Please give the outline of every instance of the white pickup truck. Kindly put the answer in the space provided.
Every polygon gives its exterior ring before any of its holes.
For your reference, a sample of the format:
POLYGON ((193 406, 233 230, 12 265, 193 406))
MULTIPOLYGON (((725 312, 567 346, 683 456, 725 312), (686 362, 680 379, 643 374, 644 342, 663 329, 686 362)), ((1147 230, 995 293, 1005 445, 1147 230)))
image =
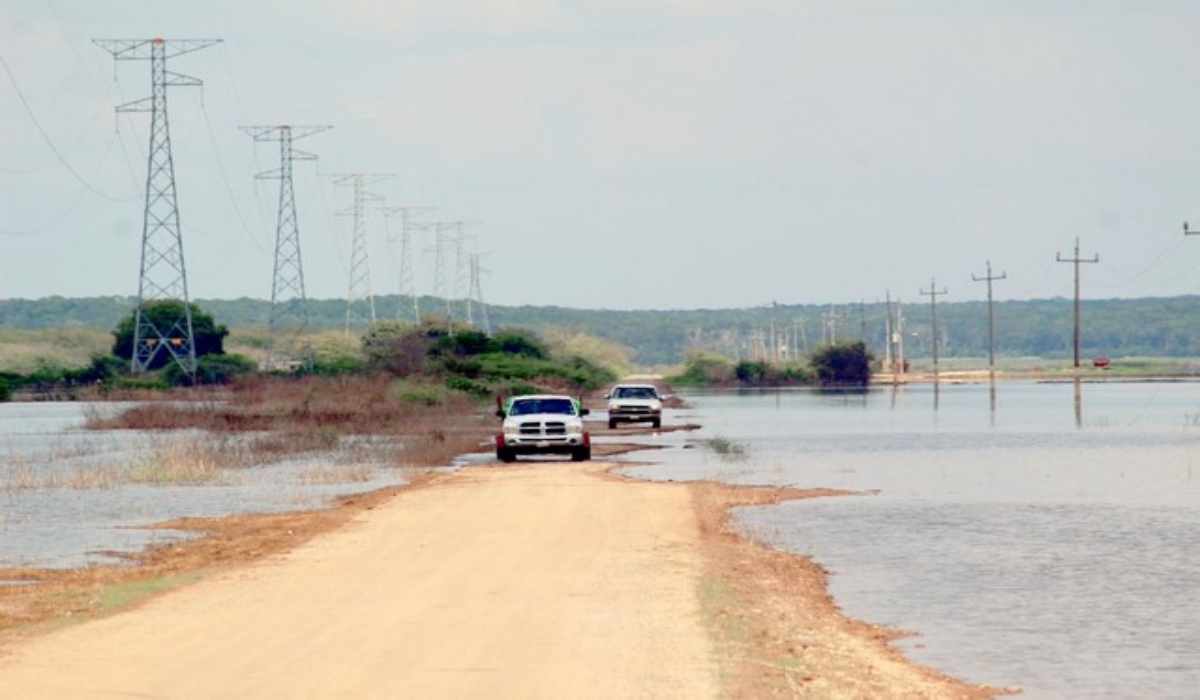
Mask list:
POLYGON ((512 396, 498 408, 497 415, 503 419, 501 431, 495 436, 496 458, 503 462, 513 462, 521 454, 569 454, 574 462, 591 459, 590 433, 584 428, 582 417, 590 413, 577 399, 563 395, 538 395, 512 396))
POLYGON ((613 429, 621 422, 650 422, 653 428, 661 427, 662 405, 662 397, 655 386, 651 384, 636 384, 622 383, 614 386, 606 396, 608 413, 608 428, 613 429))

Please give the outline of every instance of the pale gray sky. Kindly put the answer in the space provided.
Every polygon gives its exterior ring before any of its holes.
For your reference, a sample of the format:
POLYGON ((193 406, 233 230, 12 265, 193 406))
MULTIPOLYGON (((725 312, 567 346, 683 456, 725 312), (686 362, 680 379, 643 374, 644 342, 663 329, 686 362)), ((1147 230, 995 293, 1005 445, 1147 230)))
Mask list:
MULTIPOLYGON (((115 106, 150 95, 149 62, 115 62, 92 39, 224 39, 220 45, 170 60, 167 69, 204 80, 204 88, 170 88, 169 110, 190 291, 194 298, 270 297, 278 184, 253 177, 278 165, 277 145, 254 143, 238 126, 329 124, 334 129, 296 143, 321 160, 297 164, 295 181, 308 296, 346 297, 351 235, 351 192, 317 173, 391 173, 370 189, 382 199, 367 216, 373 291, 395 294, 400 273, 377 206, 437 207, 427 219, 472 222, 467 250, 481 253, 485 302, 588 308, 729 308, 771 303, 845 303, 894 297, 917 302, 935 277, 948 302, 984 298, 986 260, 1009 277, 995 286, 998 299, 1071 296, 1071 265, 1055 262, 1056 253, 1101 257, 1083 270, 1083 294, 1090 299, 1200 293, 1200 237, 1183 237, 1182 220, 1200 221, 1200 6, 1195 0, 819 0, 559 0, 342 0, 254 0, 181 3, 141 0, 0 0, 0 260, 0 297, 133 295, 137 289, 149 114, 114 114, 115 106)), ((434 292, 433 240, 417 239, 417 292, 434 292)))

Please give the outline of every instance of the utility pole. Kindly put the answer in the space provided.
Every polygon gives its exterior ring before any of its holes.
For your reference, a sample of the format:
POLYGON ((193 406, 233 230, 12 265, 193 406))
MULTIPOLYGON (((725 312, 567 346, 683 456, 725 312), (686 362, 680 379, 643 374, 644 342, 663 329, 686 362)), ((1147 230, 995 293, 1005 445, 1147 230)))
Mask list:
POLYGON ((110 53, 116 61, 131 60, 149 60, 151 65, 152 96, 116 107, 117 112, 151 112, 151 121, 138 294, 135 316, 131 371, 137 373, 149 370, 159 352, 165 350, 188 376, 194 379, 196 366, 195 342, 184 260, 167 107, 167 87, 201 86, 202 80, 166 71, 166 59, 211 47, 222 40, 167 40, 156 38, 145 40, 94 40, 95 44, 110 53), (156 321, 143 311, 145 303, 156 300, 177 300, 183 303, 181 313, 176 319, 156 321))
POLYGON ((308 314, 293 183, 293 162, 297 160, 315 160, 317 156, 293 149, 293 141, 330 129, 330 126, 282 126, 244 126, 240 128, 257 142, 279 141, 280 145, 280 165, 278 169, 257 174, 255 179, 279 179, 280 187, 270 312, 268 328, 268 367, 273 368, 280 361, 279 340, 283 324, 290 322, 296 324, 291 335, 293 342, 308 326, 308 314))
POLYGON ((348 336, 353 327, 363 327, 376 322, 376 312, 371 284, 365 215, 365 205, 367 201, 379 201, 382 197, 366 191, 366 186, 390 177, 390 174, 370 174, 355 173, 332 176, 336 185, 353 187, 354 198, 352 208, 337 213, 354 217, 345 326, 345 332, 348 336))
POLYGON ((1079 237, 1075 241, 1074 256, 1070 258, 1063 258, 1061 253, 1056 253, 1056 261, 1074 263, 1074 340, 1073 344, 1074 356, 1074 366, 1077 370, 1080 366, 1080 269, 1080 263, 1099 263, 1098 253, 1090 259, 1080 258, 1079 247, 1079 237))
POLYGON ((973 281, 987 281, 987 287, 989 332, 989 368, 994 370, 994 319, 993 296, 993 282, 1006 279, 1006 273, 1002 272, 997 276, 993 276, 990 260, 987 260, 987 274, 983 277, 978 277, 972 274, 973 281))
POLYGON ((885 335, 885 356, 883 366, 893 373, 894 378, 898 376, 897 365, 897 356, 895 351, 897 330, 896 323, 893 315, 892 304, 890 297, 890 289, 885 294, 886 302, 885 335))
POLYGON ((796 356, 799 357, 802 352, 806 354, 808 351, 808 344, 805 329, 806 319, 802 318, 797 318, 793 320, 793 334, 796 344, 796 356))
POLYGON ((836 344, 837 321, 840 317, 835 308, 831 305, 829 311, 821 314, 822 326, 822 342, 826 342, 826 338, 828 338, 827 342, 831 345, 836 344), (826 328, 828 328, 828 336, 826 336, 826 328))
POLYGON ((934 374, 936 379, 938 372, 938 348, 939 342, 937 321, 936 302, 937 296, 948 294, 948 290, 944 289, 939 292, 936 288, 935 278, 931 278, 931 287, 929 292, 920 289, 920 294, 930 296, 931 300, 932 324, 932 357, 934 374))

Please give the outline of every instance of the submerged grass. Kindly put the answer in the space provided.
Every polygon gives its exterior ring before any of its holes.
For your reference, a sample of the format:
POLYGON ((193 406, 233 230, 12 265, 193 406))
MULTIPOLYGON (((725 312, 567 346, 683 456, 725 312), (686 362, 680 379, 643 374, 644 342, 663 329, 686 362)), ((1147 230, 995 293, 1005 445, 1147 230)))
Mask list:
POLYGON ((701 441, 701 445, 706 449, 717 455, 730 461, 740 461, 746 459, 749 454, 749 448, 743 443, 727 438, 719 436, 718 436, 701 441))
POLYGON ((230 477, 231 471, 277 464, 299 456, 322 463, 304 467, 297 477, 304 484, 368 482, 379 468, 415 469, 447 464, 452 456, 477 450, 492 428, 490 415, 469 398, 437 386, 414 386, 381 377, 298 378, 263 378, 250 380, 217 394, 207 391, 172 399, 140 402, 118 413, 106 414, 98 409, 86 411, 86 428, 163 433, 146 453, 125 465, 88 464, 101 448, 72 444, 35 459, 9 450, 9 456, 0 463, 0 492, 46 489, 108 489, 127 484, 154 485, 220 484, 230 477), (61 463, 78 459, 79 466, 51 470, 35 468, 33 462, 61 463))

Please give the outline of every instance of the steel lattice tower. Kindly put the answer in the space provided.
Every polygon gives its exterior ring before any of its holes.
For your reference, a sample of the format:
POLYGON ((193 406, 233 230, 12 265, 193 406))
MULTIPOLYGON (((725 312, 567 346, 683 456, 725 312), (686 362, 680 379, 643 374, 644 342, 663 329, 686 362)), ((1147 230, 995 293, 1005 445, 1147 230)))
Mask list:
POLYGON ((371 285, 365 214, 365 206, 367 201, 377 201, 382 198, 366 191, 366 186, 391 176, 379 174, 371 175, 357 173, 338 176, 334 184, 354 187, 354 202, 352 208, 338 213, 353 216, 353 229, 345 330, 348 335, 352 328, 365 327, 376 322, 376 312, 371 285))
MULTIPOLYGON (((256 141, 278 141, 280 145, 280 165, 278 169, 258 174, 257 179, 280 179, 280 187, 269 323, 269 343, 267 366, 274 367, 282 358, 279 349, 280 335, 287 331, 293 347, 298 337, 308 326, 308 313, 293 184, 293 163, 297 160, 315 160, 317 156, 293 149, 293 141, 332 128, 329 126, 249 126, 240 128, 256 141)), ((294 354, 295 348, 291 347, 288 354, 294 354)))
POLYGON ((464 230, 464 222, 455 222, 454 244, 455 248, 455 261, 454 288, 453 292, 455 302, 462 305, 464 320, 471 324, 470 313, 470 305, 468 295, 469 277, 470 273, 468 257, 466 251, 466 236, 464 230))
POLYGON ((417 290, 412 242, 413 234, 418 231, 427 229, 430 225, 413 221, 413 217, 420 213, 433 210, 432 207, 416 207, 402 206, 384 209, 385 221, 392 214, 399 213, 401 217, 401 226, 399 260, 399 280, 396 319, 400 320, 404 319, 404 297, 408 295, 411 305, 411 322, 419 326, 421 318, 417 290))
POLYGON ((446 317, 452 332, 454 315, 454 301, 452 292, 448 289, 446 268, 448 253, 446 247, 457 240, 447 231, 458 228, 456 222, 435 222, 435 231, 434 287, 433 292, 434 297, 441 299, 444 304, 446 317))
POLYGON ((210 47, 222 40, 167 40, 155 38, 147 40, 94 40, 95 44, 110 52, 116 60, 149 60, 151 65, 152 97, 117 106, 117 112, 151 112, 151 123, 138 296, 135 318, 131 371, 136 373, 148 370, 159 353, 165 349, 187 374, 194 377, 196 365, 196 352, 182 243, 167 106, 167 86, 201 86, 202 80, 166 71, 166 59, 210 47), (182 302, 182 315, 169 321, 156 321, 142 310, 149 301, 176 300, 182 302))
POLYGON ((481 278, 480 255, 473 252, 470 256, 470 289, 467 299, 467 322, 474 325, 472 308, 473 304, 478 306, 480 314, 481 328, 485 334, 491 335, 491 331, 486 306, 483 301, 481 278))

